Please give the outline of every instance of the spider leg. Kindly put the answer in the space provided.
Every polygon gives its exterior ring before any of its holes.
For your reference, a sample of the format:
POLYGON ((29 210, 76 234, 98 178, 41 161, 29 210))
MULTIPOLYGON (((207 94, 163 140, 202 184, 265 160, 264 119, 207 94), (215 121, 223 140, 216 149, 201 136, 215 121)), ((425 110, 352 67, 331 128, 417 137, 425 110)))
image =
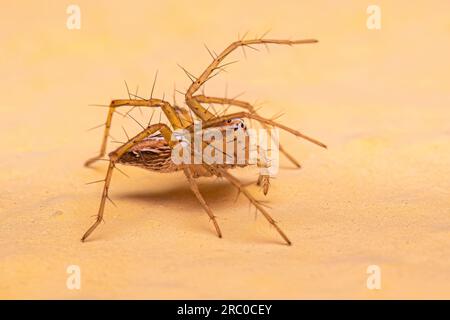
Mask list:
MULTIPOLYGON (((249 103, 244 101, 233 99, 224 98, 216 97, 212 97, 201 95, 197 95, 192 98, 201 103, 211 103, 216 104, 231 105, 243 108, 247 110, 251 113, 258 115, 254 107, 249 103)), ((279 151, 287 157, 297 168, 301 168, 300 163, 291 155, 290 155, 280 143, 278 143, 279 151)), ((264 123, 261 124, 265 129, 269 129, 268 125, 264 123)))
POLYGON ((281 124, 275 121, 268 119, 252 113, 246 112, 238 112, 214 118, 204 123, 203 124, 203 128, 207 128, 212 127, 231 119, 240 118, 246 118, 253 119, 262 123, 272 126, 277 127, 292 134, 324 148, 328 147, 323 143, 300 132, 296 130, 281 124))
POLYGON ((97 227, 103 220, 103 217, 106 200, 108 197, 108 193, 113 171, 115 165, 113 161, 111 160, 110 160, 105 180, 104 181, 104 186, 101 200, 99 209, 97 215, 97 217, 94 223, 85 233, 81 239, 83 243, 87 238, 97 227))
POLYGON ((257 186, 261 186, 263 189, 264 196, 265 194, 266 196, 269 190, 270 184, 270 176, 268 175, 264 175, 260 174, 257 181, 257 186))
POLYGON ((104 156, 106 152, 107 142, 110 132, 113 116, 115 112, 116 108, 125 106, 142 107, 160 107, 163 111, 174 129, 181 128, 191 123, 183 123, 183 122, 174 107, 173 107, 167 102, 163 100, 159 99, 121 99, 119 100, 112 100, 109 106, 109 109, 106 121, 101 145, 99 155, 89 159, 85 162, 84 166, 89 166, 104 156))
POLYGON ((289 153, 286 150, 280 143, 278 144, 279 150, 289 161, 291 161, 297 168, 301 168, 301 164, 289 153))
POLYGON ((271 225, 273 226, 288 245, 291 245, 292 243, 286 235, 277 224, 276 222, 259 202, 255 199, 238 179, 232 175, 227 171, 223 169, 219 169, 220 174, 224 177, 233 185, 254 205, 257 210, 261 212, 271 225))
POLYGON ((170 129, 167 125, 160 123, 151 125, 147 128, 139 133, 114 151, 109 154, 110 159, 108 168, 104 182, 104 186, 101 200, 99 209, 97 214, 97 218, 93 225, 87 230, 81 239, 83 243, 89 236, 97 227, 103 219, 104 210, 106 201, 109 197, 108 193, 112 177, 113 170, 118 159, 131 148, 138 143, 150 135, 158 131, 162 134, 165 140, 171 145, 171 137, 172 133, 170 129))
POLYGON ((197 184, 193 176, 190 167, 185 167, 184 172, 189 182, 190 187, 192 191, 193 192, 212 221, 216 230, 216 232, 219 238, 221 238, 222 234, 218 224, 214 215, 212 211, 204 199, 200 192, 197 184))
POLYGON ((239 47, 251 47, 251 45, 268 44, 293 45, 298 44, 315 43, 319 41, 313 39, 293 40, 259 39, 255 39, 253 40, 239 40, 232 43, 214 59, 199 77, 193 80, 185 95, 186 103, 198 117, 204 121, 212 118, 215 116, 206 109, 197 101, 193 97, 196 91, 209 79, 217 74, 217 73, 213 75, 213 72, 222 70, 224 66, 219 64, 232 52, 239 47))
MULTIPOLYGON (((224 122, 224 121, 236 118, 248 118, 256 120, 263 124, 265 127, 272 126, 277 127, 286 131, 294 135, 302 138, 322 147, 327 148, 325 144, 298 131, 281 124, 270 119, 265 118, 258 115, 254 113, 248 112, 239 112, 237 113, 229 114, 212 119, 203 123, 203 128, 213 127, 214 126, 224 122)), ((269 175, 263 174, 260 182, 262 183, 263 191, 265 195, 267 194, 270 186, 269 175)), ((244 103, 239 103, 242 105, 249 107, 244 103)), ((226 103, 230 100, 225 99, 226 103)))
POLYGON ((189 111, 184 108, 175 105, 173 106, 179 117, 183 126, 184 127, 188 126, 193 123, 193 122, 194 121, 189 111))

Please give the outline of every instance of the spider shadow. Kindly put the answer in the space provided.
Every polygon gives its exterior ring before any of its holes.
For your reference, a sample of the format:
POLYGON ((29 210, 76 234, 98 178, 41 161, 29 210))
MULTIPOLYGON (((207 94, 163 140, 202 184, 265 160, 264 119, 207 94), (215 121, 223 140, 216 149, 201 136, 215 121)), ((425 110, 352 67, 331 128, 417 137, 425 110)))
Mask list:
MULTIPOLYGON (((114 196, 118 199, 138 202, 148 204, 149 213, 156 216, 159 210, 153 210, 163 207, 173 209, 184 214, 203 213, 203 209, 187 183, 180 183, 178 182, 166 188, 159 188, 149 185, 149 191, 140 191, 122 192, 114 196)), ((231 205, 237 205, 235 201, 237 194, 237 190, 226 181, 219 181, 197 180, 200 191, 207 203, 214 209, 227 208, 231 205)), ((259 243, 264 244, 275 244, 279 245, 285 243, 278 239, 267 236, 258 235, 255 240, 259 243)), ((196 227, 197 232, 207 233, 215 236, 210 224, 203 224, 196 227)), ((256 183, 251 179, 241 179, 242 183, 247 186, 256 183)), ((248 203, 243 206, 248 210, 248 203)))
MULTIPOLYGON (((161 206, 171 208, 178 208, 184 210, 190 209, 201 210, 201 206, 196 197, 191 190, 188 183, 179 183, 168 188, 154 188, 150 185, 151 190, 127 192, 116 195, 115 197, 122 200, 138 201, 148 203, 150 208, 153 206, 161 206)), ((197 181, 201 194, 209 205, 218 208, 223 207, 225 203, 227 203, 235 198, 237 191, 233 186, 226 182, 222 181, 217 182, 207 181, 197 181)))

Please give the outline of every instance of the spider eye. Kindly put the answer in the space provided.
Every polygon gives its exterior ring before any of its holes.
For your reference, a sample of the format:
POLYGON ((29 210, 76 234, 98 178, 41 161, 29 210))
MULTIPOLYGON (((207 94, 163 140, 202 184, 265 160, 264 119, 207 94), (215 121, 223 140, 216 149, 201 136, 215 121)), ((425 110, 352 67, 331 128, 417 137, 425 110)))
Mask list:
POLYGON ((244 123, 241 123, 241 128, 244 128, 245 127, 244 123))
POLYGON ((226 123, 231 123, 231 119, 230 119, 226 121, 228 122, 226 123))

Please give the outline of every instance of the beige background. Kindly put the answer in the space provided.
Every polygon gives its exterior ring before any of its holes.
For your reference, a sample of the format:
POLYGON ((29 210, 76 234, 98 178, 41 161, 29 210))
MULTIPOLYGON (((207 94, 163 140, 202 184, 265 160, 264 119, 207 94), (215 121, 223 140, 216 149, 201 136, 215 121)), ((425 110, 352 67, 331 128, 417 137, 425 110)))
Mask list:
MULTIPOLYGON (((1 124, 0 191, 0 298, 295 298, 450 298, 450 160, 449 1, 376 1, 382 8, 382 30, 373 31, 366 29, 366 8, 373 1, 214 1, 76 1, 82 13, 81 30, 71 31, 66 28, 68 1, 2 1, 0 15, 1 124), (182 174, 160 175, 125 167, 130 179, 118 174, 113 177, 112 196, 119 207, 107 206, 106 221, 85 245, 78 241, 97 211, 102 186, 84 184, 104 177, 105 163, 88 170, 81 163, 98 151, 101 130, 86 132, 88 128, 105 121, 106 109, 87 107, 92 103, 107 104, 111 98, 127 97, 123 80, 148 97, 155 71, 159 70, 156 96, 170 96, 175 82, 182 91, 190 83, 175 63, 179 63, 198 75, 210 60, 203 43, 218 52, 248 30, 251 38, 270 29, 273 38, 318 38, 319 44, 293 47, 271 47, 269 52, 247 50, 247 60, 239 50, 229 60, 241 60, 208 84, 205 93, 223 95, 227 83, 229 96, 246 91, 241 99, 265 101, 262 113, 268 117, 282 110, 286 114, 280 120, 326 142, 330 149, 326 151, 284 134, 282 140, 302 163, 304 169, 294 170, 286 160, 266 199, 273 215, 295 243, 292 247, 283 245, 275 231, 240 198, 235 202, 236 191, 224 181, 200 179, 201 189, 219 219, 225 238, 219 240, 201 207, 190 192, 182 174), (81 266, 83 288, 74 291, 66 289, 66 267, 72 264, 81 266), (374 263, 382 269, 382 290, 371 291, 366 288, 366 268, 374 263)), ((251 169, 235 172, 247 182, 257 178, 257 172, 251 169)), ((131 134, 139 128, 131 121, 121 122, 131 134)), ((117 139, 125 139, 118 120, 116 130, 117 139)), ((252 186, 251 191, 262 199, 259 188, 252 186)))

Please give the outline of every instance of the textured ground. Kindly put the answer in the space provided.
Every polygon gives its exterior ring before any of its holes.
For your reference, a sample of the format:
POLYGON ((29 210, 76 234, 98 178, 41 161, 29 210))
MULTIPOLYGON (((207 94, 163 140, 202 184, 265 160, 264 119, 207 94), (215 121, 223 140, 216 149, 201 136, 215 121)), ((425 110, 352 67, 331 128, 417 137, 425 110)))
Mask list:
MULTIPOLYGON (((82 30, 70 31, 65 28, 66 4, 52 1, 3 3, 0 15, 1 77, 0 238, 0 298, 425 298, 450 298, 450 127, 449 1, 378 1, 382 10, 382 30, 373 32, 366 28, 366 4, 360 1, 287 2, 275 5, 236 1, 216 2, 205 1, 196 5, 168 1, 156 6, 144 1, 77 1, 82 13, 82 30), (202 191, 218 217, 225 238, 216 239, 212 227, 181 174, 157 175, 137 169, 126 169, 130 179, 118 174, 113 177, 112 196, 119 207, 108 205, 104 223, 85 245, 78 240, 92 221, 98 207, 101 185, 84 185, 88 182, 104 178, 105 163, 88 170, 81 164, 98 150, 101 132, 84 130, 104 121, 106 109, 86 107, 91 103, 107 104, 111 98, 125 97, 124 78, 134 88, 138 83, 142 94, 149 95, 155 70, 160 69, 156 96, 171 95, 174 80, 182 91, 189 82, 175 63, 180 63, 197 75, 210 59, 203 43, 218 51, 249 29, 249 37, 272 28, 271 37, 319 38, 320 44, 295 47, 270 47, 270 53, 247 50, 247 60, 239 50, 230 60, 241 60, 208 84, 206 93, 223 96, 227 82, 229 96, 246 91, 241 99, 266 101, 262 113, 269 116, 281 111, 286 113, 280 120, 326 142, 330 148, 326 151, 282 133, 282 141, 303 164, 302 170, 294 170, 285 159, 267 198, 272 213, 295 244, 291 247, 284 246, 275 231, 240 197, 235 203, 236 191, 223 181, 200 180, 202 191), (81 267, 81 290, 66 289, 66 267, 75 264, 81 267), (382 290, 367 290, 367 266, 378 265, 382 273, 382 290)), ((242 170, 236 173, 246 181, 256 180, 256 171, 242 170)), ((139 128, 131 121, 123 123, 131 133, 139 128)), ((125 138, 119 124, 115 132, 118 140, 125 138)), ((263 198, 257 187, 250 187, 257 196, 263 198)))

